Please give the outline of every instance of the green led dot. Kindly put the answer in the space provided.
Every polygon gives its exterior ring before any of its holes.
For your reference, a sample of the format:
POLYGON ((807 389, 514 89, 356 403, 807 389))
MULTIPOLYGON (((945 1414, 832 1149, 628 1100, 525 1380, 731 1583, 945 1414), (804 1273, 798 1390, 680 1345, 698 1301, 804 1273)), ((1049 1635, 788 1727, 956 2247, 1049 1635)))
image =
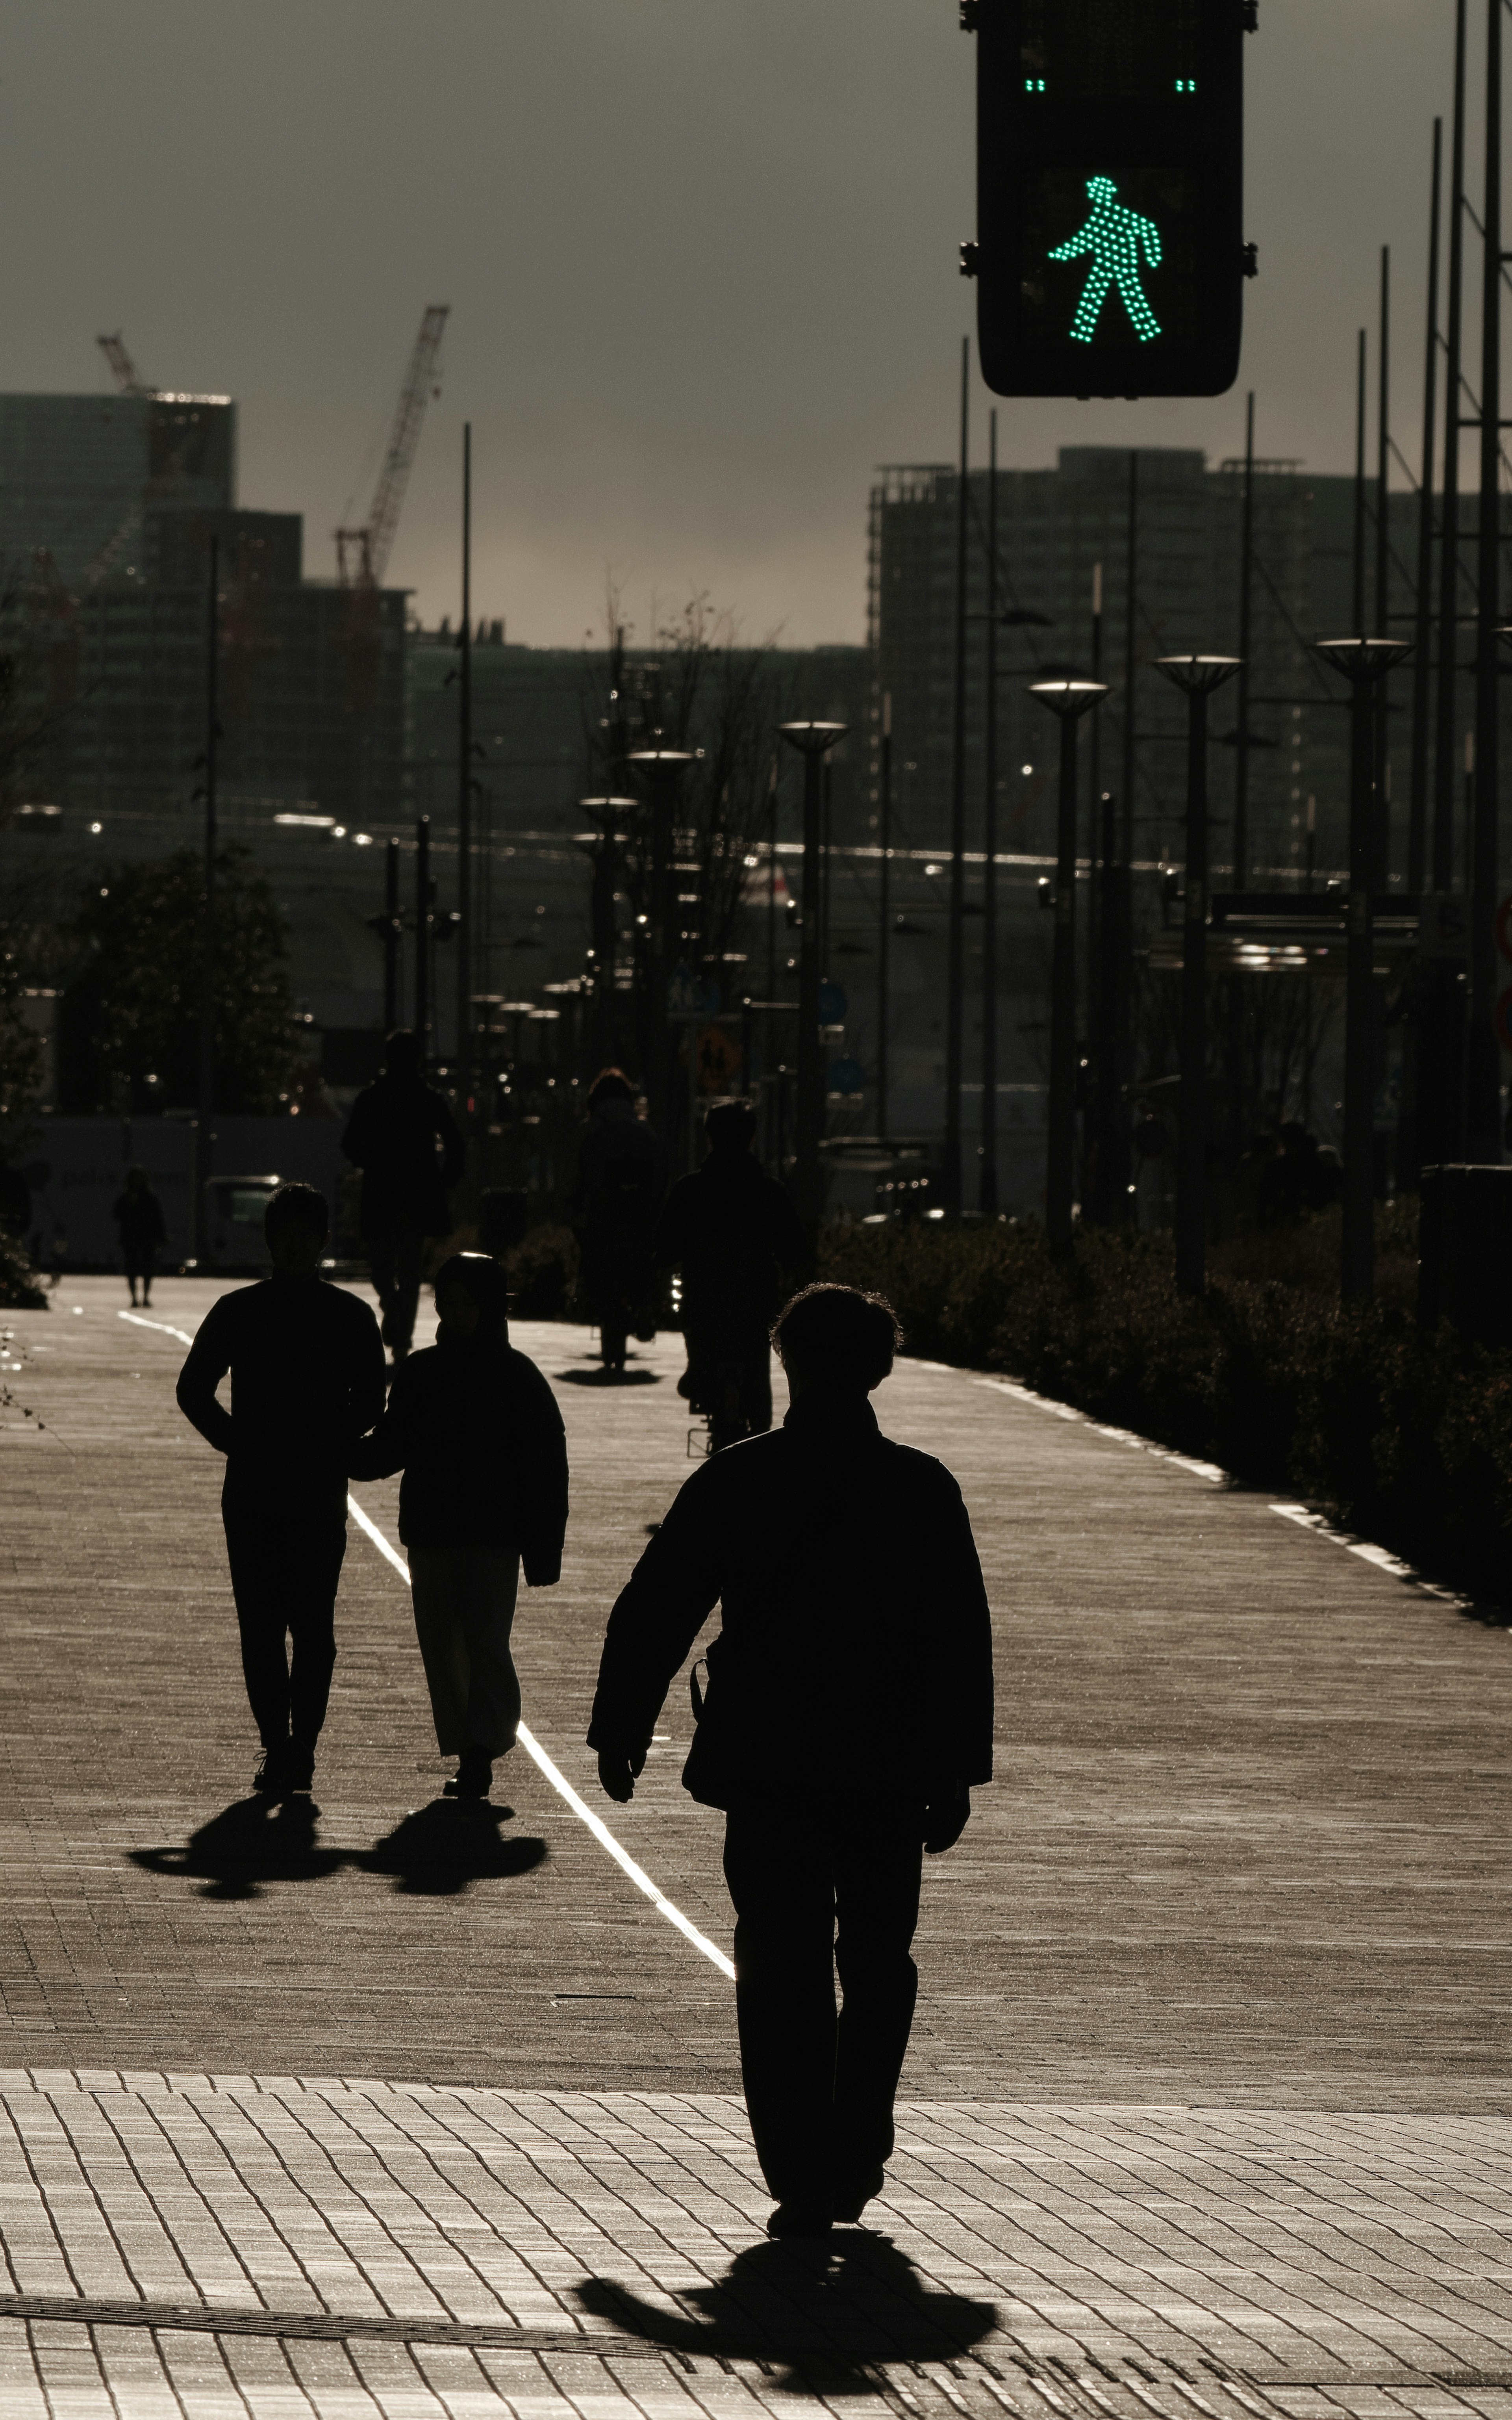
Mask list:
POLYGON ((1153 221, 1115 201, 1118 188, 1112 179, 1098 175, 1088 181, 1086 190, 1094 206, 1081 231, 1047 255, 1051 260, 1067 261, 1091 254, 1092 261, 1070 333, 1073 340, 1091 343, 1107 293, 1115 286, 1141 343, 1161 335, 1162 330, 1142 289, 1141 258, 1152 269, 1161 266, 1163 245, 1153 221))

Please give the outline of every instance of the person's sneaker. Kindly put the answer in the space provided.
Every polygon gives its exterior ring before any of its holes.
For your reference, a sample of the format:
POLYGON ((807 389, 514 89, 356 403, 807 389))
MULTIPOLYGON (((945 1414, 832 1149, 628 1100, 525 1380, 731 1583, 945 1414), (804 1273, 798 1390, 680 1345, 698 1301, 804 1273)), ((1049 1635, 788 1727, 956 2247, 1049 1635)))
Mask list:
POLYGON ((858 2222, 868 2202, 882 2191, 885 2181, 884 2170, 880 2166, 862 2179, 836 2188, 833 2197, 833 2214, 836 2221, 845 2224, 854 2224, 858 2222))
POLYGON ((830 2234, 832 2223, 829 2211, 816 2203, 791 2200, 779 2203, 766 2221, 766 2232, 769 2237, 779 2239, 821 2239, 830 2234))
POLYGON ((288 1742, 284 1741, 266 1747, 254 1779, 253 1788, 255 1793, 270 1796, 279 1795, 287 1785, 288 1742))
POLYGON ((456 1776, 444 1785, 443 1794, 454 1796, 459 1800, 481 1801, 487 1798, 492 1779, 492 1757, 483 1750, 470 1747, 462 1753, 456 1776))

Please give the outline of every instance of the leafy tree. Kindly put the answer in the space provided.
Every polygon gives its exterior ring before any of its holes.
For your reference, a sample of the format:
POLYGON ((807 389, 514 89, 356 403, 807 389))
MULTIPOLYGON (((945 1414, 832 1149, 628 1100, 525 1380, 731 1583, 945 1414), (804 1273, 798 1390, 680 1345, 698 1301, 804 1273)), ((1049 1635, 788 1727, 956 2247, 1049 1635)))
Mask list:
MULTIPOLYGON (((108 866, 82 901, 75 929, 89 956, 65 1001, 62 1084, 66 1106, 83 1110, 114 1106, 125 1092, 132 1110, 192 1106, 197 1098, 202 955, 203 867, 198 852, 185 848, 161 860, 108 866)), ((285 923, 270 887, 246 848, 232 845, 217 856, 214 1016, 217 1109, 275 1115, 285 1105, 300 1055, 287 976, 285 923)))
POLYGON ((20 963, 13 953, 0 946, 0 1125, 20 1116, 28 1106, 41 1072, 42 1045, 40 1036, 27 1025, 22 1004, 23 979, 20 963))

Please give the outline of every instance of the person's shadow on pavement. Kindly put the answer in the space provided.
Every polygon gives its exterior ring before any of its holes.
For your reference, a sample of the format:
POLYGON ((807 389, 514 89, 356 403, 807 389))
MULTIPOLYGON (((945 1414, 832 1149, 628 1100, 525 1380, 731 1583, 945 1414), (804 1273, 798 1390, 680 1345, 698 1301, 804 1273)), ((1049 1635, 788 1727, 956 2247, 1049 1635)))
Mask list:
POLYGON ((661 1373, 640 1367, 619 1370, 600 1366, 588 1369, 568 1369, 555 1373, 557 1380, 590 1387, 612 1387, 641 1386, 661 1382, 661 1373))
POLYGON ((393 1876, 401 1894, 456 1897, 476 1881, 517 1877, 532 1871, 548 1854, 546 1840, 531 1836, 500 1837, 500 1825, 513 1814, 512 1808, 498 1805, 440 1798, 407 1814, 393 1830, 352 1861, 371 1872, 393 1876))
POLYGON ((311 1799, 301 1794, 280 1802, 259 1795, 235 1802, 193 1832, 182 1847, 131 1851, 130 1860, 146 1871, 200 1881, 201 1898, 237 1900, 260 1898, 263 1884, 273 1881, 313 1881, 328 1878, 347 1861, 342 1852, 316 1846, 316 1826, 319 1811, 311 1799))
MULTIPOLYGON (((584 2309, 631 2334, 681 2352, 824 2364, 829 2391, 843 2391, 844 2381, 828 2370, 875 2361, 945 2359, 963 2353, 1000 2324, 993 2304, 927 2288, 909 2259, 884 2235, 848 2228, 810 2242, 764 2241, 738 2254, 723 2280, 678 2293, 679 2303, 702 2316, 673 2319, 614 2281, 592 2277, 575 2290, 584 2309)), ((875 2392, 857 2373, 855 2390, 875 2392)))

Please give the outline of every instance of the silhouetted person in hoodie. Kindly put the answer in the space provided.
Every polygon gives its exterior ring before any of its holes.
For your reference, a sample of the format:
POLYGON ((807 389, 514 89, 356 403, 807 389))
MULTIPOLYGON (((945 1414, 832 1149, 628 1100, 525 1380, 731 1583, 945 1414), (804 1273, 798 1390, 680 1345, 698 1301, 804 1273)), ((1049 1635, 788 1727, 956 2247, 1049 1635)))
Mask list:
POLYGON ((402 1468, 398 1528, 409 1556, 415 1622, 440 1753, 459 1755, 459 1770, 445 1793, 472 1801, 488 1797, 494 1759, 515 1747, 522 1700, 509 1645, 521 1566, 531 1588, 551 1587, 559 1580, 567 1511, 568 1477, 563 1425, 550 1388, 534 1363, 509 1345, 505 1277, 491 1258, 465 1251, 447 1260, 434 1281, 440 1326, 437 1345, 412 1356, 394 1378, 386 1410, 373 1434, 355 1448, 348 1466, 353 1478, 385 1477, 402 1468))
POLYGON ((363 1173, 358 1220, 381 1311, 382 1335, 396 1363, 409 1352, 418 1301, 424 1239, 448 1234, 452 1221, 446 1193, 461 1177, 466 1147, 443 1095, 425 1081, 420 1038, 410 1031, 398 1031, 386 1037, 383 1075, 358 1093, 342 1140, 343 1153, 363 1173))
POLYGON ((602 1362, 609 1371, 624 1372, 631 1328, 640 1342, 655 1337, 656 1276, 653 1247, 666 1183, 665 1153, 650 1125, 637 1115, 633 1089, 620 1068, 607 1066, 596 1078, 589 1093, 589 1117, 579 1146, 578 1220, 580 1237, 582 1282, 591 1321, 599 1327, 602 1362))
POLYGON ((609 1796, 629 1800, 670 1683, 717 1601, 723 1624, 708 1653, 709 1683, 682 1779, 695 1800, 727 1810, 724 1868, 735 1910, 736 2005, 744 2085, 758 2162, 778 2206, 767 2225, 772 2235, 816 2235, 856 2217, 882 2184, 894 2140, 892 2112, 918 1991, 910 1947, 918 1917, 922 1855, 952 1847, 970 1816, 969 1786, 992 1778, 993 1686, 990 1617, 968 1518, 956 1481, 938 1460, 884 1438, 866 1397, 890 1371, 899 1330, 887 1302, 841 1286, 812 1285, 789 1303, 773 1331, 793 1398, 782 1428, 708 1459, 684 1486, 610 1614, 589 1735, 609 1796), (844 1999, 837 2021, 835 1966, 844 1999))
POLYGON ((701 1170, 677 1181, 670 1192, 657 1233, 657 1258, 681 1272, 683 1323, 688 1367, 680 1387, 693 1409, 710 1417, 714 1449, 771 1427, 770 1325, 784 1293, 783 1277, 794 1278, 804 1268, 808 1241, 786 1189, 767 1176, 751 1154, 757 1125, 754 1109, 742 1101, 711 1108, 704 1121, 708 1150, 701 1170))
POLYGON ((347 1455, 384 1405, 385 1364, 377 1324, 368 1305, 317 1275, 330 1222, 327 1202, 314 1187, 297 1183, 279 1187, 265 1212, 265 1233, 273 1265, 272 1280, 223 1295, 204 1319, 179 1375, 177 1400, 185 1416, 227 1460, 222 1504, 247 1692, 265 1752, 253 1786, 274 1796, 310 1788, 335 1658, 334 1604, 346 1543, 347 1455), (217 1401, 217 1387, 230 1372, 230 1412, 217 1401))

